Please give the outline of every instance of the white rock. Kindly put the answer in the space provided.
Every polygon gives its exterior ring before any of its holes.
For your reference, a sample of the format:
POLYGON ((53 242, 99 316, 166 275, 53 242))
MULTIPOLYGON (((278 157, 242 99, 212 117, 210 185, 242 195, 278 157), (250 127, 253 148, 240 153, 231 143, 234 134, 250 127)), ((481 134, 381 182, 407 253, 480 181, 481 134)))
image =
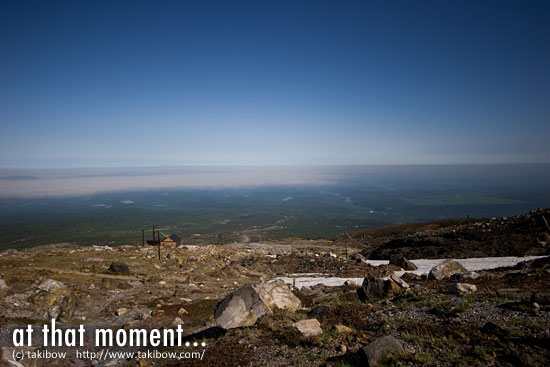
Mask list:
POLYGON ((464 283, 454 283, 448 288, 448 292, 450 293, 457 294, 467 294, 472 293, 477 291, 477 287, 475 285, 464 283))
POLYGON ((298 329, 303 335, 308 336, 314 336, 319 334, 323 332, 323 331, 318 320, 316 319, 309 319, 305 320, 302 320, 295 323, 294 322, 294 327, 298 329))

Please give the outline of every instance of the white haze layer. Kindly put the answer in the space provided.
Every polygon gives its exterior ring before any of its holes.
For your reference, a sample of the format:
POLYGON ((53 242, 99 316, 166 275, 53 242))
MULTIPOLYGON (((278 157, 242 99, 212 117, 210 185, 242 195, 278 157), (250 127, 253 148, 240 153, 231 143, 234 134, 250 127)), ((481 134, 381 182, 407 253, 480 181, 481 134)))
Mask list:
POLYGON ((57 169, 0 169, 0 198, 30 198, 84 196, 109 192, 123 192, 155 189, 234 188, 238 187, 318 185, 344 184, 367 186, 371 185, 389 190, 410 190, 414 188, 424 190, 448 188, 497 187, 530 192, 545 190, 550 186, 550 164, 502 165, 480 165, 387 165, 355 166, 274 166, 267 167, 255 166, 186 166, 105 168, 57 169))
POLYGON ((83 170, 38 170, 30 171, 0 170, 0 198, 29 198, 83 196, 106 192, 137 191, 153 189, 210 188, 222 188, 275 185, 321 185, 330 183, 331 177, 311 169, 283 168, 235 167, 230 169, 222 168, 209 168, 201 169, 197 168, 181 169, 157 168, 122 169, 94 170, 89 169, 83 170))

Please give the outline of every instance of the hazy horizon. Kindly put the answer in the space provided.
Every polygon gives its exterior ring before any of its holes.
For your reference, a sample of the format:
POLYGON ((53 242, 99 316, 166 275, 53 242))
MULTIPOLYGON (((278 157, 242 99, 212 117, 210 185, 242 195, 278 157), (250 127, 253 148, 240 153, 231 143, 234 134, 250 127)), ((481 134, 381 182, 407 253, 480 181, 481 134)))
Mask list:
POLYGON ((530 187, 543 188, 550 186, 550 164, 487 165, 343 165, 321 166, 185 166, 81 168, 75 169, 0 169, 0 198, 27 198, 84 196, 112 192, 131 192, 147 190, 204 189, 274 186, 321 186, 350 185, 373 186, 390 189, 405 189, 422 188, 427 190, 457 188, 485 187, 512 188, 520 191, 530 187))

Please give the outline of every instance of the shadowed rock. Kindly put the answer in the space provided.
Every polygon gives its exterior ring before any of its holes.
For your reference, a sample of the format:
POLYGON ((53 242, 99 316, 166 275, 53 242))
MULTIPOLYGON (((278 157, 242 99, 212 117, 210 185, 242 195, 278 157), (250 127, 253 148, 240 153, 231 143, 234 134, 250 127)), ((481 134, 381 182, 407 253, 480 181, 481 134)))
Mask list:
POLYGON ((390 257, 389 263, 398 266, 403 269, 408 271, 412 271, 417 270, 417 266, 402 255, 394 255, 390 257))
POLYGON ((361 351, 369 367, 373 367, 377 366, 378 362, 388 354, 388 352, 392 351, 398 354, 403 354, 404 350, 402 341, 392 336, 385 336, 377 339, 371 343, 361 349, 361 351))
POLYGON ((371 276, 367 276, 369 277, 365 277, 361 287, 357 291, 358 296, 360 300, 364 302, 368 300, 385 297, 400 292, 403 288, 394 281, 390 279, 375 278, 371 276))
POLYGON ((112 262, 109 268, 109 270, 113 272, 113 273, 122 274, 129 274, 129 269, 128 265, 122 262, 114 261, 116 262, 112 262))
POLYGON ((253 326, 260 317, 267 314, 271 314, 273 309, 287 309, 293 311, 297 310, 301 305, 300 301, 283 282, 275 282, 273 283, 264 283, 253 286, 247 286, 231 293, 217 305, 214 316, 217 324, 225 329, 248 326, 253 326))
POLYGON ((261 316, 272 313, 252 286, 246 286, 231 293, 217 305, 214 315, 217 325, 225 329, 230 329, 234 328, 254 325, 261 316))

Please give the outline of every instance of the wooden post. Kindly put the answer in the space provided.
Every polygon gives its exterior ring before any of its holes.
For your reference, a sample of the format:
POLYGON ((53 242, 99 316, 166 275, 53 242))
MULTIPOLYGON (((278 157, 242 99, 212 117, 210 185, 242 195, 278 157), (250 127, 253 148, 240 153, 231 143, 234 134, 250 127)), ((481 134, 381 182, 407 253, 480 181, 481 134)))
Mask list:
POLYGON ((348 254, 347 239, 347 235, 346 231, 344 231, 345 239, 344 237, 345 251, 346 261, 348 258, 348 254))
POLYGON ((146 246, 145 245, 144 230, 143 229, 141 230, 142 234, 142 246, 146 246))
POLYGON ((157 240, 158 254, 158 258, 160 261, 161 256, 160 249, 160 231, 157 231, 157 238, 158 236, 157 240))
POLYGON ((467 228, 469 228, 469 215, 467 215, 466 222, 467 228))
POLYGON ((153 234, 153 238, 151 239, 155 240, 155 227, 153 224, 152 230, 153 234))

